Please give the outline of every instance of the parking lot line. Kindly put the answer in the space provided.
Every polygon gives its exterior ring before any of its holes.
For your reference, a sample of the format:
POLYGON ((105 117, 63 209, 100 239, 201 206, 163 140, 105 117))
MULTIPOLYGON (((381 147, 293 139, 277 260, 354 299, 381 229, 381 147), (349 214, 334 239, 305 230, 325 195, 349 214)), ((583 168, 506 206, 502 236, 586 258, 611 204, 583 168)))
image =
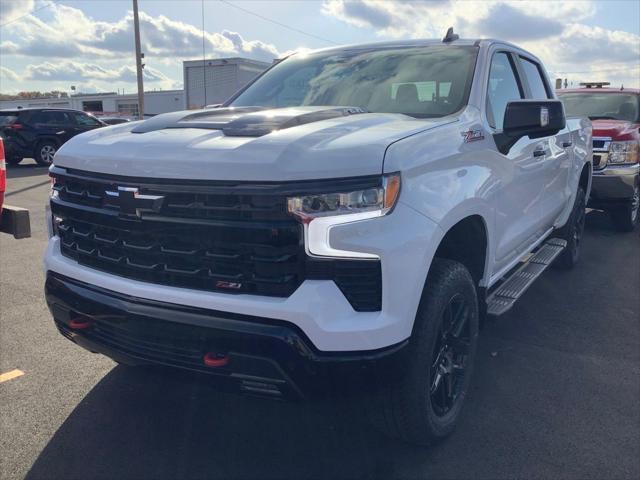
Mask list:
POLYGON ((24 375, 24 372, 18 369, 17 369, 1 374, 0 375, 0 383, 2 383, 24 375))

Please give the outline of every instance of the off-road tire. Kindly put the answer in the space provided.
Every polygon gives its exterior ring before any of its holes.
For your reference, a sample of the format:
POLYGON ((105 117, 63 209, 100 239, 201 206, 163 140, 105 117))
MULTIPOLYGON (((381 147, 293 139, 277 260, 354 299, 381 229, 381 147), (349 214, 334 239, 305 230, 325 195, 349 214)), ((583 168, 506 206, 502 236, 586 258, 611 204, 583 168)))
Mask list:
POLYGON ((584 230, 586 211, 586 195, 582 186, 579 186, 574 203, 573 209, 565 226, 560 229, 554 236, 566 240, 567 244, 565 250, 561 253, 553 264, 553 267, 566 270, 572 269, 578 263, 580 256, 580 252, 584 230))
POLYGON ((612 221, 617 230, 624 232, 632 232, 638 224, 640 215, 640 186, 637 181, 633 196, 626 205, 609 210, 612 221))
POLYGON ((45 166, 50 166, 53 160, 53 156, 57 150, 58 146, 56 142, 52 140, 43 140, 38 143, 36 148, 34 152, 34 158, 38 165, 45 166))
POLYGON ((431 267, 419 307, 410 341, 402 355, 386 373, 378 377, 374 390, 366 399, 365 408, 370 423, 388 436, 413 444, 424 445, 432 444, 448 436, 455 428, 466 396, 473 368, 477 344, 479 324, 478 298, 475 284, 468 270, 458 262, 442 259, 435 259, 431 267), (442 317, 453 298, 463 298, 468 308, 468 352, 463 375, 459 377, 459 392, 448 411, 440 415, 436 413, 437 408, 432 398, 434 356, 440 357, 442 346, 441 326, 445 324, 442 317))

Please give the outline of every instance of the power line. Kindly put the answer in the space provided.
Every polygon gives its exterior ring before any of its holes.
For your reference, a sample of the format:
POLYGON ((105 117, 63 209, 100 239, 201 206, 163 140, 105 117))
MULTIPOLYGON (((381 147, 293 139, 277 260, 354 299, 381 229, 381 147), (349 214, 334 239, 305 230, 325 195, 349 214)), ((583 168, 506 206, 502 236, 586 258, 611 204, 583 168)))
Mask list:
POLYGON ((298 29, 285 24, 264 16, 252 11, 239 6, 226 0, 218 0, 227 5, 259 18, 300 34, 320 40, 334 45, 338 45, 338 43, 333 41, 298 29))
POLYGON ((2 24, 0 24, 0 28, 10 24, 22 19, 26 17, 34 14, 39 11, 52 6, 55 5, 55 2, 51 2, 40 7, 27 13, 7 22, 2 24))

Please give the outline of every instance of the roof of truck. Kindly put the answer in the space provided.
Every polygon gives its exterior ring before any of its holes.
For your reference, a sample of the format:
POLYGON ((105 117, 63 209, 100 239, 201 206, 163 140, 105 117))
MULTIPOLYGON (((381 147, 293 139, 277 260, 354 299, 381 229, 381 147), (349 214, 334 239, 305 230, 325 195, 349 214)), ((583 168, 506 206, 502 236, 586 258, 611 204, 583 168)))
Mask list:
POLYGON ((445 42, 441 39, 414 39, 391 41, 375 42, 360 44, 353 44, 328 47, 312 51, 310 53, 331 51, 334 50, 338 51, 343 50, 359 50, 378 49, 395 48, 414 47, 439 45, 446 46, 458 46, 489 45, 494 43, 498 43, 510 46, 514 48, 522 50, 522 48, 509 42, 490 38, 468 39, 461 38, 449 42, 445 42))

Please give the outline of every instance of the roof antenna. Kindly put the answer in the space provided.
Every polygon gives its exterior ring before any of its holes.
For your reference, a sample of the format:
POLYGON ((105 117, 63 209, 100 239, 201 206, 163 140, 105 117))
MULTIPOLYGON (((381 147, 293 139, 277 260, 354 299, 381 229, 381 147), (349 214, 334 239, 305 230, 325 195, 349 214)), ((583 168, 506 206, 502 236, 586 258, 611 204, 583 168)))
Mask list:
POLYGON ((445 36, 442 41, 443 43, 447 43, 452 42, 459 39, 459 35, 455 34, 453 30, 453 27, 449 27, 447 31, 445 36))

